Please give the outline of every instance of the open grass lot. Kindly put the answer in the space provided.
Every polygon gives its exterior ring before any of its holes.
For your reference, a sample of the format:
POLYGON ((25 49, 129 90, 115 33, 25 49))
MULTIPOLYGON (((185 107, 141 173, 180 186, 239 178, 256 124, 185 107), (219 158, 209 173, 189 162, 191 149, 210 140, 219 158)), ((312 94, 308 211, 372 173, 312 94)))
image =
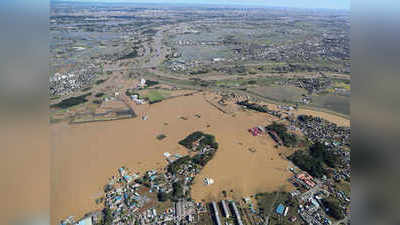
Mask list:
POLYGON ((348 83, 341 81, 337 81, 335 82, 334 83, 334 87, 338 88, 342 88, 346 90, 350 90, 351 89, 351 85, 348 83))
POLYGON ((272 207, 277 199, 277 192, 274 192, 270 193, 261 193, 256 195, 257 205, 260 210, 262 210, 264 215, 269 215, 272 210, 272 207))
POLYGON ((152 89, 154 90, 149 90, 144 93, 143 96, 143 97, 148 98, 150 102, 156 102, 161 101, 170 96, 170 93, 168 91, 160 90, 152 89))
POLYGON ((290 194, 286 192, 274 192, 270 193, 261 193, 256 195, 257 204, 260 209, 263 208, 264 215, 269 216, 271 225, 275 225, 282 224, 280 225, 293 224, 301 224, 301 218, 297 218, 297 220, 293 223, 288 220, 288 218, 297 214, 298 203, 296 199, 291 199, 290 194), (285 217, 280 215, 275 212, 276 209, 279 204, 282 204, 289 207, 288 213, 285 217))
POLYGON ((210 215, 208 213, 206 214, 202 214, 199 218, 199 223, 197 224, 206 225, 214 225, 214 223, 210 215))

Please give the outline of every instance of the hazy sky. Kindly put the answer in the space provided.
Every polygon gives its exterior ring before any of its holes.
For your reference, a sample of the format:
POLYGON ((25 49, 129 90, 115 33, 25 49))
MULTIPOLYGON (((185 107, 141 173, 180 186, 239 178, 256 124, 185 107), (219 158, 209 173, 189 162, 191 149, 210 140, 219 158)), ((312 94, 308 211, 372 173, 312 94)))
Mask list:
POLYGON ((212 4, 235 5, 261 6, 273 6, 284 7, 307 8, 316 8, 339 9, 350 9, 350 0, 78 0, 87 2, 91 1, 100 2, 126 2, 149 3, 183 3, 206 4, 212 4))

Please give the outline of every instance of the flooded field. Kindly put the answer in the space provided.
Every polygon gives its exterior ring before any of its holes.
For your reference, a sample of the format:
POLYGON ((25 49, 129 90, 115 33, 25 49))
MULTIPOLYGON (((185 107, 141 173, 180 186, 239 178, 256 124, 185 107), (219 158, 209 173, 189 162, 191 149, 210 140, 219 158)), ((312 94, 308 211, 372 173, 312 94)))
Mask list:
POLYGON ((329 95, 325 96, 316 96, 312 98, 313 102, 312 105, 319 107, 325 108, 332 111, 347 115, 350 115, 350 99, 349 97, 341 96, 336 96, 329 95))
POLYGON ((166 163, 163 154, 165 152, 185 154, 187 151, 177 142, 196 130, 215 135, 220 147, 213 160, 209 162, 196 179, 192 191, 193 198, 197 200, 219 198, 224 189, 233 196, 238 195, 246 196, 261 191, 270 191, 284 187, 289 176, 288 161, 279 156, 279 150, 275 149, 272 140, 265 136, 253 137, 246 130, 257 125, 266 125, 271 123, 271 117, 261 113, 240 111, 232 115, 225 114, 206 102, 203 93, 191 96, 175 98, 152 105, 138 106, 138 114, 148 116, 148 120, 142 120, 140 115, 138 118, 118 121, 72 125, 61 123, 52 125, 52 140, 53 152, 52 156, 51 193, 52 215, 51 224, 55 224, 62 219, 72 215, 77 218, 90 211, 100 207, 95 204, 95 199, 101 195, 103 187, 109 177, 115 174, 117 169, 122 166, 126 166, 134 171, 143 172, 150 169, 165 167, 166 163), (215 183, 210 186, 204 186, 202 180, 206 176, 214 179, 215 183), (166 138, 160 141, 156 137, 160 134, 165 134, 166 138))
POLYGON ((253 90, 250 92, 278 102, 286 102, 291 103, 295 102, 300 98, 302 94, 307 94, 307 92, 303 89, 298 88, 294 87, 280 87, 268 86, 264 86, 262 87, 258 87, 253 90))

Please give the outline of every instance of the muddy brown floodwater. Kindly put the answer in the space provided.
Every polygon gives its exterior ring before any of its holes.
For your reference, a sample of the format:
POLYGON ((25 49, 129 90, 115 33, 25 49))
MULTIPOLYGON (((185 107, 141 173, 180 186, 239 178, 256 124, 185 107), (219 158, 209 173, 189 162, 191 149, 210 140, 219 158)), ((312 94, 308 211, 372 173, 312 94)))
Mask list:
POLYGON ((270 191, 285 187, 287 179, 290 175, 288 170, 289 162, 280 156, 271 139, 266 136, 252 137, 247 130, 252 126, 271 124, 271 118, 265 114, 254 112, 241 111, 231 115, 225 114, 206 102, 204 93, 172 99, 149 106, 138 106, 138 115, 148 115, 148 120, 142 120, 141 117, 127 120, 82 124, 78 125, 58 124, 52 125, 52 168, 51 197, 52 213, 51 224, 57 224, 60 220, 72 215, 77 219, 86 213, 101 207, 95 204, 95 199, 102 195, 104 185, 120 166, 125 166, 136 172, 143 172, 150 169, 166 167, 166 163, 163 152, 184 154, 188 152, 177 142, 193 132, 198 130, 215 135, 220 147, 214 158, 208 163, 195 180, 192 190, 192 197, 196 200, 207 200, 220 198, 222 190, 226 190, 233 197, 246 196, 261 191, 270 191), (204 186, 202 180, 205 176, 215 179, 215 184, 208 186, 204 186), (155 139, 158 134, 165 134, 167 137, 161 141, 155 139), (199 119, 195 114, 201 114, 199 119))

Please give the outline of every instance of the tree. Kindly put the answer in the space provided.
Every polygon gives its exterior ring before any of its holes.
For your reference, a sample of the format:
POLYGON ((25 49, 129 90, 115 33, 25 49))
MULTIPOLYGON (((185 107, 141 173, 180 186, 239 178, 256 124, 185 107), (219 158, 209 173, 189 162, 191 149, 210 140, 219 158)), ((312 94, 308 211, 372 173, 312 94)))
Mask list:
POLYGON ((276 133, 283 142, 285 146, 289 147, 294 146, 296 146, 298 142, 297 137, 296 135, 288 132, 286 126, 283 124, 282 124, 274 122, 272 124, 266 127, 268 129, 276 132, 276 133))
POLYGON ((158 200, 158 201, 163 202, 167 201, 169 197, 170 196, 166 193, 164 192, 160 192, 157 194, 158 200))
POLYGON ((113 186, 109 184, 106 184, 104 187, 104 192, 108 192, 112 190, 113 188, 113 186))
POLYGON ((324 161, 326 165, 327 165, 332 168, 336 167, 336 166, 339 161, 339 157, 332 152, 326 149, 326 147, 321 143, 317 142, 310 147, 310 151, 311 155, 312 156, 316 159, 320 161, 324 161))
POLYGON ((113 218, 112 211, 108 208, 104 208, 103 211, 104 216, 103 223, 105 225, 111 225, 113 222, 113 218))
POLYGON ((290 160, 301 169, 308 172, 309 173, 313 176, 320 178, 325 172, 320 161, 312 157, 304 152, 299 150, 287 158, 290 160))
POLYGON ((328 209, 327 214, 338 220, 340 220, 344 219, 344 212, 341 207, 339 201, 334 199, 324 199, 323 202, 324 206, 328 209))
POLYGON ((322 160, 324 157, 324 153, 326 150, 324 145, 319 142, 318 142, 314 144, 310 147, 310 151, 311 155, 312 156, 317 159, 322 160))
POLYGON ((180 182, 176 182, 172 184, 173 188, 173 194, 172 192, 173 198, 175 201, 180 199, 184 197, 184 191, 183 184, 180 182))

